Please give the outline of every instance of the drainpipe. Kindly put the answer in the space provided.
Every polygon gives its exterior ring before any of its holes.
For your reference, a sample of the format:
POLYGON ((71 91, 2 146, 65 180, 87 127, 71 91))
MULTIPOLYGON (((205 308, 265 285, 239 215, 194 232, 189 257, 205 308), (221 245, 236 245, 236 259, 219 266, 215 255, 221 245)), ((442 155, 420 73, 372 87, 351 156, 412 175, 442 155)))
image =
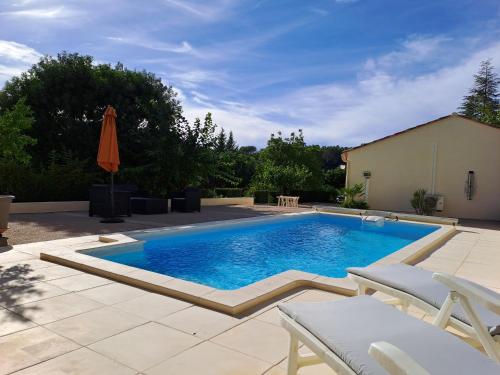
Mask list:
POLYGON ((350 163, 348 159, 348 153, 347 151, 343 153, 342 152, 341 157, 342 161, 345 162, 345 168, 346 172, 345 181, 345 187, 348 187, 349 185, 349 179, 350 163))
POLYGON ((431 187, 430 192, 433 196, 434 195, 436 190, 436 181, 437 161, 437 143, 434 143, 432 147, 432 162, 431 187))
POLYGON ((367 203, 369 199, 369 187, 370 179, 369 177, 365 177, 365 188, 364 199, 367 203))

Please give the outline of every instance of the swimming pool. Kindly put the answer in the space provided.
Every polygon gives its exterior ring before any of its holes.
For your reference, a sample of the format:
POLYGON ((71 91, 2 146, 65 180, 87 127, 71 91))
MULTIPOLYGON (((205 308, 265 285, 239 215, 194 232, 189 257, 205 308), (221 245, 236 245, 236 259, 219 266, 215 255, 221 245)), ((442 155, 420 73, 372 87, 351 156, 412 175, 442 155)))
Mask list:
POLYGON ((346 268, 352 266, 366 266, 437 230, 440 226, 387 221, 381 226, 364 222, 358 217, 318 213, 311 214, 290 215, 218 225, 201 226, 183 230, 134 233, 128 234, 141 242, 133 244, 120 245, 101 250, 85 251, 88 255, 221 289, 233 290, 290 269, 299 270, 330 277, 346 277, 346 268))

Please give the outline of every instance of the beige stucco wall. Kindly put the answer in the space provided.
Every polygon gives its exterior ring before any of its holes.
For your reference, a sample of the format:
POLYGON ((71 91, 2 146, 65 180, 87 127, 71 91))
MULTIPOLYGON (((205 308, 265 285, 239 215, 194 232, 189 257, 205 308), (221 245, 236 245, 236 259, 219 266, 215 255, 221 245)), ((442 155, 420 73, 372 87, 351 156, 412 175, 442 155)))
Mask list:
MULTIPOLYGON (((89 201, 63 201, 61 202, 26 202, 12 203, 10 209, 10 213, 14 214, 23 213, 47 213, 58 212, 81 211, 88 211, 89 201)), ((233 197, 231 198, 201 198, 201 206, 241 205, 251 206, 254 205, 254 197, 233 197)), ((169 209, 170 207, 170 199, 169 201, 169 209)))
POLYGON ((254 204, 254 198, 252 197, 232 197, 230 198, 202 198, 201 203, 202 206, 210 206, 231 205, 240 205, 253 206, 254 204))
POLYGON ((409 201, 414 191, 420 187, 432 192, 433 167, 435 163, 435 193, 444 195, 444 211, 436 215, 451 217, 500 220, 500 130, 456 116, 452 116, 441 120, 348 152, 347 156, 348 174, 346 181, 348 186, 358 183, 364 183, 363 171, 371 171, 368 193, 368 204, 374 209, 413 212, 409 201), (467 174, 470 169, 475 173, 475 191, 472 200, 467 200, 465 193, 467 174))

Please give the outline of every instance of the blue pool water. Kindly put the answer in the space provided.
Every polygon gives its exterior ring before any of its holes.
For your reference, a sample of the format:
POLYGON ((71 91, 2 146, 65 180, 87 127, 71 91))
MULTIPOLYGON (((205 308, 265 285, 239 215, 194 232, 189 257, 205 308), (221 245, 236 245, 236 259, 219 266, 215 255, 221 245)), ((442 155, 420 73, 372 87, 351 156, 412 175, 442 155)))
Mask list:
POLYGON ((346 277, 346 268, 352 266, 365 266, 437 230, 437 226, 386 221, 382 227, 362 222, 360 218, 326 214, 308 214, 306 215, 288 216, 235 224, 169 233, 165 231, 131 235, 137 239, 145 241, 138 244, 117 246, 110 250, 93 251, 87 254, 119 263, 199 283, 220 289, 236 289, 262 279, 290 269, 300 270, 331 277, 346 277))

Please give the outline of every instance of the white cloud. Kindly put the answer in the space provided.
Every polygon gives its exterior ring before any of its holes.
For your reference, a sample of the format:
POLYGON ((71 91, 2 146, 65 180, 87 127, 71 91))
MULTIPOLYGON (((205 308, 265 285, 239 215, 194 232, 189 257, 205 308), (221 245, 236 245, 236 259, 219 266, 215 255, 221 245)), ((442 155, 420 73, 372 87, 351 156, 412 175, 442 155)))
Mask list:
POLYGON ((358 81, 348 84, 339 84, 335 83, 305 87, 282 96, 252 103, 241 103, 233 104, 225 102, 204 106, 188 99, 184 105, 187 117, 200 116, 209 111, 213 112, 215 122, 227 129, 233 131, 239 143, 263 146, 271 133, 281 130, 288 132, 303 128, 307 143, 354 145, 373 140, 404 129, 454 112, 472 84, 473 76, 482 60, 491 58, 496 66, 500 68, 500 43, 496 43, 466 56, 452 65, 411 77, 388 73, 384 70, 373 69, 369 74, 364 73, 358 81))
POLYGON ((37 62, 43 56, 38 51, 26 45, 12 41, 0 40, 0 89, 4 83, 14 75, 18 75, 29 68, 33 64, 37 62))
POLYGON ((149 49, 163 52, 180 53, 178 54, 189 53, 193 53, 194 51, 193 47, 186 41, 183 41, 179 44, 174 44, 161 42, 152 40, 146 38, 132 37, 134 38, 122 37, 107 37, 108 40, 115 42, 149 49))
POLYGON ((32 64, 38 61, 42 55, 34 49, 26 45, 12 41, 0 40, 0 59, 12 60, 32 64))
POLYGON ((19 18, 52 19, 58 19, 69 18, 77 15, 79 13, 75 11, 63 6, 58 7, 44 8, 33 8, 21 10, 16 10, 1 12, 0 13, 1 16, 5 16, 19 18))
POLYGON ((207 2, 203 0, 199 1, 187 0, 163 0, 166 5, 181 11, 190 16, 203 20, 203 21, 214 22, 229 15, 232 9, 237 5, 237 1, 231 0, 220 0, 207 2))
POLYGON ((198 88, 200 84, 207 83, 214 83, 219 85, 223 85, 225 83, 226 77, 224 73, 216 71, 205 70, 199 69, 192 69, 194 70, 189 70, 170 74, 170 76, 175 83, 185 88, 192 89, 198 88))
POLYGON ((412 36, 412 37, 402 42, 401 46, 398 50, 390 52, 377 58, 371 58, 366 61, 365 65, 365 69, 369 70, 384 69, 399 67, 411 64, 420 63, 432 59, 436 59, 439 57, 441 48, 445 43, 450 41, 452 39, 441 36, 433 36, 429 37, 423 36, 412 36))

